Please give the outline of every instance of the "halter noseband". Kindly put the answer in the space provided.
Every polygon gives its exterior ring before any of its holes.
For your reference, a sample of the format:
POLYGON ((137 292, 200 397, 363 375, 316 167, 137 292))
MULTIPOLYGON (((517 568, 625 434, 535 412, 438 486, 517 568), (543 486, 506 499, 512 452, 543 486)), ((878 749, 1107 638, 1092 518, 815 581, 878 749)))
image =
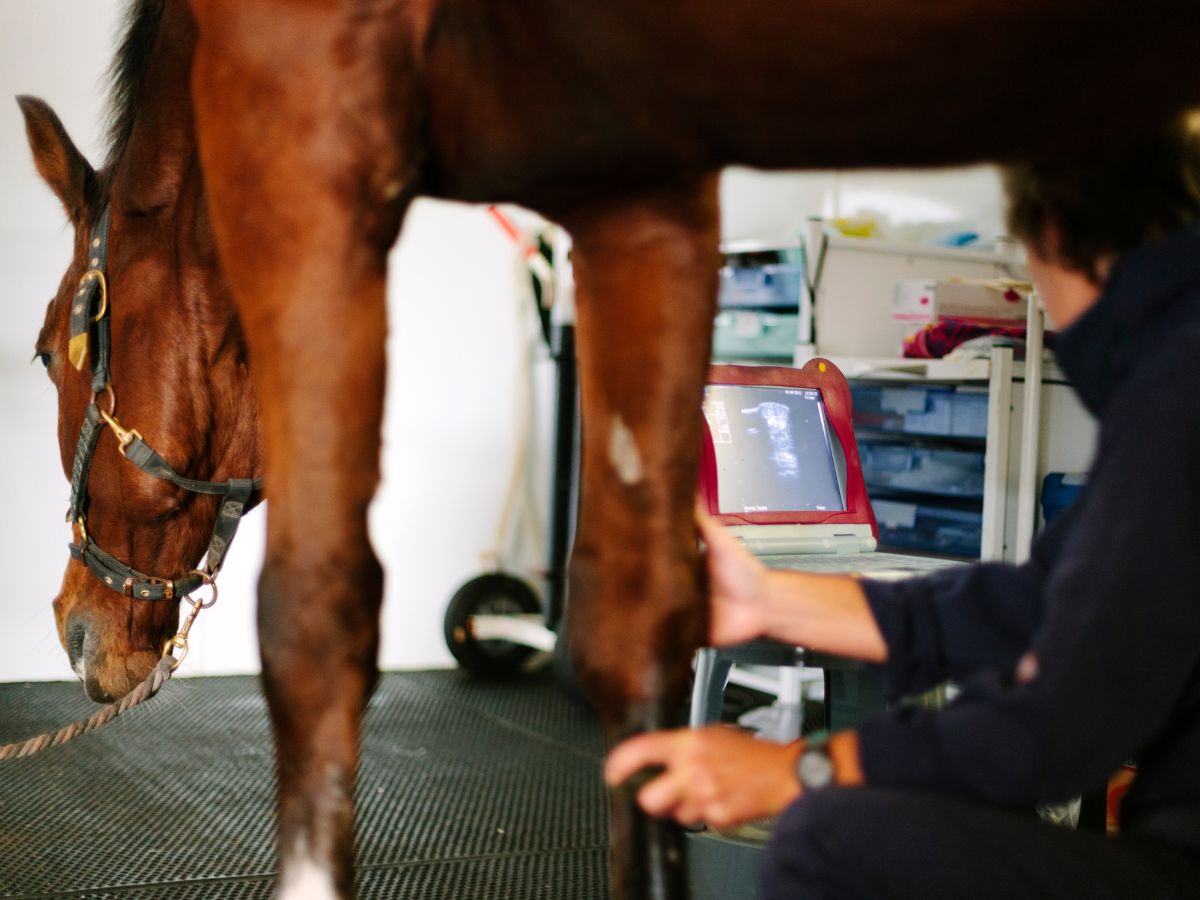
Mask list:
POLYGON ((231 480, 223 482, 196 481, 180 475, 133 430, 124 428, 116 417, 116 396, 110 380, 111 336, 106 270, 110 209, 106 206, 92 233, 88 248, 88 268, 72 301, 68 355, 76 371, 83 368, 92 346, 92 400, 86 409, 72 468, 71 497, 67 520, 78 525, 79 540, 70 544, 71 557, 86 564, 102 583, 132 599, 149 601, 180 599, 205 584, 212 585, 245 512, 261 500, 261 478, 231 480), (190 492, 221 497, 220 509, 206 550, 205 567, 170 579, 143 574, 104 551, 91 540, 86 528, 87 484, 98 438, 107 424, 120 442, 120 453, 146 473, 190 492), (96 399, 107 394, 110 409, 102 410, 96 399))

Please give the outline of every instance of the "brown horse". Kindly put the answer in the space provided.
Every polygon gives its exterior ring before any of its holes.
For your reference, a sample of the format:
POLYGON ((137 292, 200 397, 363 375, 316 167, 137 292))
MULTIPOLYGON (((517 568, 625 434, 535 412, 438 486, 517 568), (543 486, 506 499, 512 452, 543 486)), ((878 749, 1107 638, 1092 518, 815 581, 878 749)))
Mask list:
MULTIPOLYGON (((352 892, 352 802, 359 718, 375 679, 381 571, 367 541, 366 511, 377 481, 384 361, 385 258, 414 195, 523 203, 565 224, 575 238, 584 416, 582 514, 572 562, 569 626, 580 675, 596 700, 609 739, 669 722, 688 685, 688 659, 704 635, 703 588, 690 515, 718 257, 715 172, 726 163, 781 167, 948 163, 1078 149, 1200 100, 1200 28, 1184 0, 1151 0, 1134 6, 1109 0, 917 0, 770 2, 749 7, 712 0, 257 0, 135 0, 118 83, 118 112, 110 161, 95 173, 44 105, 23 104, 37 164, 76 224, 76 256, 38 342, 60 393, 60 443, 68 469, 94 384, 68 364, 72 302, 102 210, 110 209, 111 375, 124 423, 139 428, 177 471, 214 483, 258 471, 261 433, 271 507, 259 609, 264 678, 278 745, 281 892, 298 896, 343 896, 352 892)), ((182 575, 198 563, 217 506, 131 469, 103 434, 92 465, 87 523, 91 539, 139 571, 182 575)), ((61 637, 97 699, 119 694, 147 672, 176 614, 177 598, 142 603, 110 590, 73 561, 56 605, 61 637)), ((683 894, 679 837, 619 799, 614 806, 614 894, 676 898, 683 894)))
POLYGON ((96 171, 85 161, 48 107, 33 98, 19 98, 37 168, 62 202, 75 231, 75 257, 49 307, 35 347, 58 391, 59 441, 64 469, 74 484, 71 514, 75 549, 89 552, 70 561, 54 605, 59 636, 91 699, 105 702, 124 695, 148 674, 176 627, 178 598, 163 598, 160 585, 149 602, 126 586, 129 573, 109 571, 110 559, 91 556, 98 549, 137 572, 186 577, 204 554, 218 510, 218 497, 194 494, 167 480, 149 477, 121 458, 129 448, 104 435, 98 409, 131 423, 184 477, 224 480, 259 470, 260 430, 240 323, 218 262, 195 156, 187 89, 188 57, 167 19, 151 53, 147 21, 134 30, 120 59, 119 91, 130 91, 148 70, 176 85, 176 103, 168 90, 133 103, 122 103, 114 120, 114 161, 96 171), (85 357, 73 366, 72 310, 90 290, 106 309, 84 328, 85 357), (111 202, 111 249, 100 246, 97 224, 111 202), (120 344, 110 359, 101 345, 111 331, 120 344), (90 463, 75 451, 87 444, 95 448, 90 463), (181 144, 168 142, 171 134, 188 135, 181 144))

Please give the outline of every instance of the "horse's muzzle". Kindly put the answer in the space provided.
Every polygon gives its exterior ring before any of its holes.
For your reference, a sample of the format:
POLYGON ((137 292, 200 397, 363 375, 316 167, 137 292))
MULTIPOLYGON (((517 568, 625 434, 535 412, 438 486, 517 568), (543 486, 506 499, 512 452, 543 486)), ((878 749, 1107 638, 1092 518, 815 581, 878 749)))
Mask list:
POLYGON ((108 703, 117 698, 114 694, 102 687, 98 677, 99 669, 94 640, 90 639, 89 627, 86 619, 72 615, 68 619, 65 631, 65 645, 71 667, 83 684, 89 698, 98 703, 108 703))

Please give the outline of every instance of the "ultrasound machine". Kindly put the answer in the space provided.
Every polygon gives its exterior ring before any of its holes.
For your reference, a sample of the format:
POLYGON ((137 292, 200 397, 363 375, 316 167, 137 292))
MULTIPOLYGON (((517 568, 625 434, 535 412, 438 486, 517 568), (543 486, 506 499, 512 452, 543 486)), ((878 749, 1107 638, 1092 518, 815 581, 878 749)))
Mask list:
MULTIPOLYGON (((770 567, 891 579, 908 577, 959 563, 950 560, 876 552, 878 529, 867 495, 852 427, 850 390, 843 375, 830 361, 818 358, 801 368, 719 365, 711 368, 704 399, 705 436, 698 496, 709 513, 770 567)), ((738 647, 702 649, 698 655, 690 719, 694 727, 721 720, 724 691, 736 666, 751 671, 775 666, 778 700, 773 706, 740 718, 766 738, 785 741, 800 737, 803 726, 802 679, 815 675, 824 682, 825 725, 832 730, 852 727, 884 705, 875 677, 864 665, 761 639, 738 647)), ((754 823, 732 835, 705 831, 689 833, 688 862, 692 897, 697 900, 750 900, 756 896, 757 859, 771 827, 769 823, 754 823)))

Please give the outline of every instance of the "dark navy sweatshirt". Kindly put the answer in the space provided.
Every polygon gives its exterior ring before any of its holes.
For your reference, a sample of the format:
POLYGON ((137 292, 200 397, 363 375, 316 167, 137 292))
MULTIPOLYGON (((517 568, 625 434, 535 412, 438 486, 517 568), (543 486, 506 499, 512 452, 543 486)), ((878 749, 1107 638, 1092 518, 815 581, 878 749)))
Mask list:
POLYGON ((1100 425, 1097 453, 1079 500, 1037 538, 1027 564, 974 564, 903 582, 865 582, 867 597, 889 649, 882 673, 891 697, 913 694, 952 678, 962 693, 941 712, 898 704, 860 727, 861 760, 868 783, 941 791, 1014 807, 1059 800, 1098 789, 1125 761, 1136 760, 1138 774, 1122 805, 1122 830, 1200 851, 1200 226, 1123 256, 1114 266, 1097 303, 1060 335, 1055 348, 1059 363, 1100 425))

